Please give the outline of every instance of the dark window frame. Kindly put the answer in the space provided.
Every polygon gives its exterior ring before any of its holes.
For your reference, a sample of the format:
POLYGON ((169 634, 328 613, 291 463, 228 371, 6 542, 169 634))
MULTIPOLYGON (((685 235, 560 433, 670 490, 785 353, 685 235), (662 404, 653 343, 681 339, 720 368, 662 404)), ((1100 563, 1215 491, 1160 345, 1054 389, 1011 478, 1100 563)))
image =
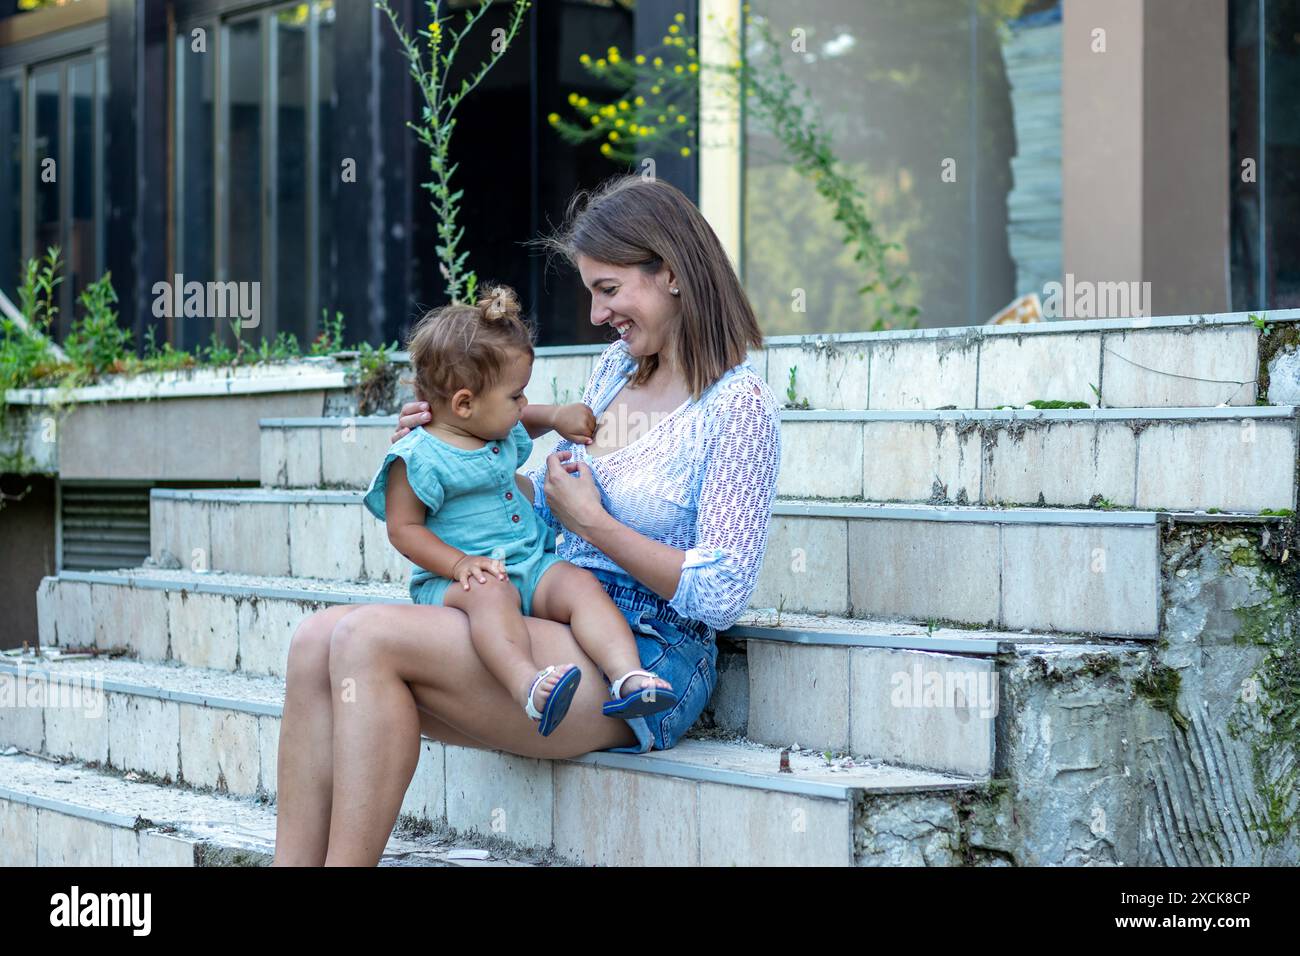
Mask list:
MULTIPOLYGON (((35 189, 31 188, 40 172, 33 153, 36 117, 33 100, 35 94, 31 78, 34 71, 57 69, 59 94, 58 119, 61 153, 58 159, 59 243, 64 265, 58 296, 59 319, 53 331, 58 342, 74 317, 74 289, 68 273, 72 215, 72 187, 77 174, 76 163, 69 150, 73 142, 69 96, 69 67, 82 62, 91 64, 93 125, 92 133, 94 217, 94 274, 88 281, 100 278, 106 269, 104 144, 106 132, 105 104, 102 99, 107 80, 108 39, 107 20, 98 21, 0 47, 0 75, 21 77, 20 110, 21 163, 20 242, 18 267, 46 250, 36 248, 35 189)), ((8 280, 0 279, 0 289, 4 289, 8 280)))
MULTIPOLYGON (((172 203, 173 238, 167 253, 173 274, 177 264, 185 261, 181 224, 189 203, 182 176, 177 175, 184 163, 184 58, 180 55, 195 28, 207 30, 209 56, 213 56, 213 208, 207 212, 211 222, 212 276, 195 278, 229 281, 230 222, 229 99, 230 56, 229 29, 239 24, 257 22, 262 78, 259 103, 259 175, 260 295, 262 322, 256 333, 271 340, 287 328, 278 312, 277 291, 279 281, 297 281, 303 283, 303 311, 299 342, 304 348, 319 332, 322 303, 320 238, 315 233, 320 217, 320 167, 319 116, 321 15, 319 0, 308 0, 305 69, 304 215, 302 225, 306 255, 301 272, 283 279, 279 271, 277 164, 279 153, 277 13, 298 6, 293 0, 177 0, 173 56, 177 57, 171 114, 176 143, 172 172, 174 191, 172 203)), ((228 324, 212 320, 221 341, 232 341, 228 324)))

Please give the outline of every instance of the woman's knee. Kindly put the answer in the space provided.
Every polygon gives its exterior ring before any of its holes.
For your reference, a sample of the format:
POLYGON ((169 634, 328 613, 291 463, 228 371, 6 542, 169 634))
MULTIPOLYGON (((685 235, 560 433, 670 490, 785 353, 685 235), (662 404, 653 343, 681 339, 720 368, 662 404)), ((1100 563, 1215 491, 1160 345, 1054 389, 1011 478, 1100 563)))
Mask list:
POLYGON ((337 619, 337 614, 330 614, 333 608, 312 615, 304 619, 295 630, 290 640, 286 668, 286 681, 292 681, 296 675, 307 673, 327 673, 332 631, 337 619))
POLYGON ((371 607, 359 607, 351 610, 336 621, 329 634, 327 644, 328 667, 331 674, 335 674, 339 668, 345 666, 354 672, 357 664, 373 657, 381 644, 380 630, 375 626, 377 618, 376 609, 371 607))

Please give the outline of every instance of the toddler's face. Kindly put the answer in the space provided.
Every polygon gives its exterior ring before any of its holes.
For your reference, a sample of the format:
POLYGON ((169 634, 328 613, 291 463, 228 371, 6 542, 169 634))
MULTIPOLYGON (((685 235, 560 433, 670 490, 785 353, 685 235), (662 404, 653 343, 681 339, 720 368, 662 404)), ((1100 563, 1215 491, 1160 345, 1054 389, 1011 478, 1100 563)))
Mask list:
POLYGON ((523 391, 530 380, 533 361, 532 357, 522 352, 512 352, 497 382, 475 398, 473 412, 467 424, 474 433, 485 440, 504 439, 519 421, 523 410, 528 403, 523 391))

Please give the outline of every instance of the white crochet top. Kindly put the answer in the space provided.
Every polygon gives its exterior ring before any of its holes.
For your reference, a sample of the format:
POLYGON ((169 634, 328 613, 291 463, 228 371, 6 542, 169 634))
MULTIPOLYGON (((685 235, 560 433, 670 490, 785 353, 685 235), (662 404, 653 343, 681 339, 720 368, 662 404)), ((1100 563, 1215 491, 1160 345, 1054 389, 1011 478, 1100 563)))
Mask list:
MULTIPOLYGON (((732 625, 746 609, 762 565, 780 461, 780 406, 766 383, 748 361, 734 367, 702 393, 698 401, 688 400, 619 450, 595 458, 587 453, 586 447, 561 439, 552 451, 568 450, 590 466, 606 510, 619 522, 646 536, 686 552, 678 588, 668 604, 681 614, 720 631, 732 625)), ((581 398, 599 419, 637 364, 619 339, 602 353, 581 398)), ((560 557, 576 565, 627 573, 599 550, 575 534, 564 534, 556 549, 560 557)), ((564 531, 545 503, 545 465, 524 473, 533 482, 535 510, 557 532, 564 531)))

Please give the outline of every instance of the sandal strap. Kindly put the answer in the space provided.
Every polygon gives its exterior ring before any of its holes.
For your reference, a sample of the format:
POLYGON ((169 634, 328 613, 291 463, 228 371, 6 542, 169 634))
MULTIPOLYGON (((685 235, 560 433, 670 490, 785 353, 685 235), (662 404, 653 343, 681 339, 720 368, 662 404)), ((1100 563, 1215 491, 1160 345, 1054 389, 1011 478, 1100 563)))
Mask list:
POLYGON ((556 670, 555 665, 549 665, 538 673, 530 688, 525 707, 525 711, 530 718, 536 720, 540 720, 543 716, 542 712, 538 711, 533 701, 533 694, 540 683, 548 676, 556 670))
POLYGON ((657 678, 658 675, 648 671, 642 670, 633 670, 628 672, 612 684, 611 691, 611 698, 617 700, 622 700, 621 688, 628 678, 639 675, 651 678, 657 678))

